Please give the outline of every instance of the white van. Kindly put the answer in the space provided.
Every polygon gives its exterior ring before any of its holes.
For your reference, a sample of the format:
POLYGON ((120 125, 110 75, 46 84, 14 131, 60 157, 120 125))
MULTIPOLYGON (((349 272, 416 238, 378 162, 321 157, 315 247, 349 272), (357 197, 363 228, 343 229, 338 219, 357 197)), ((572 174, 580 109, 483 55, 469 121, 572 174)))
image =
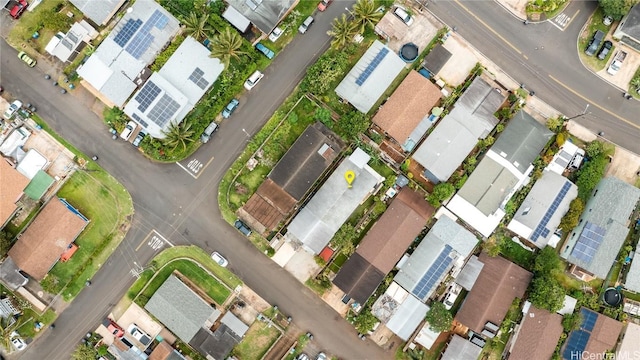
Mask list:
POLYGON ((264 76, 264 74, 257 70, 245 81, 244 86, 246 90, 250 90, 257 85, 257 84, 264 76))
POLYGON ((128 141, 130 138, 133 132, 137 127, 137 123, 133 121, 129 121, 120 135, 120 136, 123 140, 128 141))

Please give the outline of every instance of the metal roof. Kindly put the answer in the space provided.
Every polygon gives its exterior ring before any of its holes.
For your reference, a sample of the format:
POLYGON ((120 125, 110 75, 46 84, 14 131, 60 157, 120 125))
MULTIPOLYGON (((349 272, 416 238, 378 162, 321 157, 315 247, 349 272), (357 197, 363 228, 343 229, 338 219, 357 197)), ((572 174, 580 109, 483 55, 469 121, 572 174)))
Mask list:
POLYGON ((640 255, 638 247, 636 247, 636 250, 628 272, 625 279, 624 285, 625 289, 632 291, 637 293, 640 292, 640 255))
POLYGON ((252 22, 247 18, 240 12, 232 6, 228 6, 222 15, 222 17, 228 21, 237 29, 242 33, 245 33, 250 26, 252 22))
POLYGON ((405 341, 408 339, 425 317, 429 309, 429 307, 413 296, 409 295, 401 302, 396 310, 386 324, 386 327, 405 341))
POLYGON ((228 0, 229 6, 234 8, 245 17, 251 21, 259 30, 266 34, 269 34, 286 14, 288 14, 293 5, 298 3, 294 0, 228 0))
POLYGON ((241 338, 245 335, 249 327, 245 324, 237 317, 232 313, 228 310, 220 320, 221 323, 226 325, 232 331, 241 338))
POLYGON ((479 358, 482 348, 478 346, 456 334, 454 334, 445 351, 442 356, 441 360, 476 360, 479 358))
POLYGON ((483 262, 479 261, 478 257, 474 255, 475 256, 471 256, 458 275, 455 282, 464 288, 465 290, 470 291, 476 281, 484 266, 483 262))
MULTIPOLYGON (((71 3, 96 24, 101 25, 105 25, 113 16, 126 0, 102 0, 98 1, 92 0, 70 0, 71 3)), ((138 0, 136 4, 151 0, 144 0, 142 1, 138 0)))

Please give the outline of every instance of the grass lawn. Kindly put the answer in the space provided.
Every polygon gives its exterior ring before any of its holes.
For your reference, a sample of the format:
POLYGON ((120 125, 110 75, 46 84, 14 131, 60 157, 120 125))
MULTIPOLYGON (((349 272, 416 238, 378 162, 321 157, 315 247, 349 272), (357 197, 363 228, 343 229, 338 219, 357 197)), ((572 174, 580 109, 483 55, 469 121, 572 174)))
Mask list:
POLYGON ((341 253, 342 254, 337 255, 329 266, 328 268, 335 273, 337 273, 341 267, 346 261, 348 258, 346 255, 341 253))
POLYGON ((395 357, 396 360, 412 360, 416 359, 425 360, 438 360, 443 350, 447 343, 443 341, 433 346, 431 350, 425 350, 421 348, 419 349, 409 350, 406 352, 402 352, 403 346, 399 346, 396 352, 395 357))
POLYGON ((40 315, 33 310, 29 309, 24 310, 23 317, 28 320, 20 326, 17 330, 23 338, 34 338, 38 334, 35 329, 35 323, 40 322, 44 324, 45 329, 49 324, 53 323, 57 316, 53 310, 48 309, 44 314, 40 315))
POLYGON ((579 41, 579 47, 578 51, 582 61, 596 71, 602 70, 605 66, 608 60, 615 52, 615 47, 612 49, 604 60, 600 60, 596 57, 602 46, 602 43, 594 56, 588 56, 584 53, 595 32, 598 30, 605 32, 605 34, 609 32, 610 26, 603 25, 603 14, 601 8, 598 7, 592 16, 586 33, 581 34, 579 41))
POLYGON ((244 338, 232 351, 232 355, 243 360, 261 360, 271 346, 277 341, 281 334, 277 328, 273 326, 269 327, 268 324, 260 321, 255 321, 248 330, 244 338))
POLYGON ((508 238, 504 238, 500 243, 500 253, 507 259, 528 270, 531 270, 532 268, 535 256, 534 253, 527 250, 523 248, 519 245, 508 238))

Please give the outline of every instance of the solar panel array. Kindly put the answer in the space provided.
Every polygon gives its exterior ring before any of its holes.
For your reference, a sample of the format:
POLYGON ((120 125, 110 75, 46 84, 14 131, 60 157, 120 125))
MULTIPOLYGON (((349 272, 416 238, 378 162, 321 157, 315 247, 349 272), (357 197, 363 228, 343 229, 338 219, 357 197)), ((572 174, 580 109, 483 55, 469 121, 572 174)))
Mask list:
POLYGON ((139 104, 138 106, 138 110, 144 113, 161 92, 161 89, 151 81, 147 81, 145 85, 136 96, 135 99, 139 104))
POLYGON ((606 230, 592 223, 587 222, 584 227, 576 244, 572 251, 571 255, 580 260, 590 263, 602 242, 604 236, 606 232, 606 230))
POLYGON ((148 124, 146 121, 145 121, 139 116, 135 113, 132 114, 132 118, 134 118, 143 128, 147 128, 148 124))
POLYGON ((208 81, 203 78, 204 72, 198 67, 197 66, 189 77, 189 80, 196 84, 199 87, 203 90, 209 85, 208 81))
POLYGON ((167 94, 164 94, 152 109, 147 116, 150 120, 157 124, 159 127, 163 128, 175 114, 179 108, 179 103, 177 102, 167 94))
POLYGON ((388 53, 389 51, 387 47, 383 47, 369 64, 366 68, 359 76, 356 80, 355 83, 360 86, 364 83, 381 62, 388 53))
POLYGON ((597 320, 598 314, 590 310, 583 308, 581 310, 582 322, 581 329, 591 332, 593 329, 597 320))
POLYGON ((151 17, 146 21, 140 30, 135 36, 131 42, 127 46, 125 50, 138 60, 141 57, 149 47, 155 38, 151 33, 152 27, 155 27, 162 30, 168 23, 169 18, 158 10, 155 10, 151 17))
POLYGON ((114 38, 114 42, 116 42, 120 47, 124 47, 131 38, 140 27, 143 22, 139 19, 134 20, 130 18, 127 22, 114 38))
POLYGON ((445 245, 436 259, 429 269, 425 273, 419 282, 413 288, 412 292, 417 298, 422 299, 428 294, 447 269, 452 262, 452 259, 449 255, 453 249, 450 245, 445 245))
POLYGON ((572 359, 581 358, 590 337, 590 333, 583 330, 575 330, 570 333, 563 355, 563 359, 572 359))
POLYGON ((534 231, 531 237, 531 241, 535 242, 541 235, 544 239, 549 235, 550 230, 546 228, 548 222, 555 213, 557 211, 558 207, 563 200, 567 193, 571 187, 571 182, 566 181, 558 194, 551 205, 547 210, 544 216, 534 231))

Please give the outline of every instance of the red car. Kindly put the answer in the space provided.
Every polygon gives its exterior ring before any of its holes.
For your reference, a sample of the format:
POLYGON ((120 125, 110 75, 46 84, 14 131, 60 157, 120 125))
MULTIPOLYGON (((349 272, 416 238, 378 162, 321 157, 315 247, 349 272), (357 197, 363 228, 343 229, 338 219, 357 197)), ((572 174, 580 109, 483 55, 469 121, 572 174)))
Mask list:
POLYGON ((18 19, 27 8, 29 4, 26 0, 14 0, 13 3, 13 7, 11 7, 10 14, 14 19, 18 19))
POLYGON ((119 338, 123 337, 124 333, 124 331, 122 327, 121 327, 116 323, 112 320, 108 318, 107 318, 103 320, 103 324, 108 330, 111 334, 118 338, 119 338))
POLYGON ((322 0, 318 5, 318 7, 317 7, 319 11, 325 11, 330 4, 331 4, 333 0, 322 0))

